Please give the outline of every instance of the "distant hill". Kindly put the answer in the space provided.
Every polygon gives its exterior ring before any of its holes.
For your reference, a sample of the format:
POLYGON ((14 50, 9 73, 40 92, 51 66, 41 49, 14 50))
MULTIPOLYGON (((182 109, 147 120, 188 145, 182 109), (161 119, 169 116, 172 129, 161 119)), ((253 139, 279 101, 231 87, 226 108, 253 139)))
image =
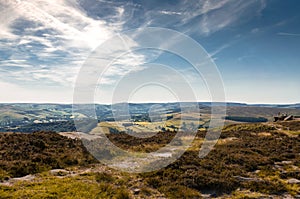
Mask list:
POLYGON ((207 106, 223 106, 225 105, 229 107, 259 107, 276 108, 283 108, 300 109, 300 103, 290 104, 250 104, 244 103, 226 102, 227 103, 221 102, 213 102, 215 103, 207 102, 199 102, 199 104, 207 106))
POLYGON ((264 107, 277 108, 291 108, 300 109, 300 103, 295 103, 297 104, 251 104, 246 106, 264 107))
MULTIPOLYGON (((206 115, 206 118, 210 113, 212 107, 223 106, 227 105, 227 119, 238 118, 237 122, 242 120, 241 117, 247 117, 249 120, 242 119, 244 121, 250 121, 249 118, 265 118, 270 121, 273 121, 273 116, 279 113, 285 113, 293 115, 300 115, 300 104, 288 104, 284 105, 264 104, 252 104, 228 102, 225 103, 219 102, 210 103, 212 102, 187 102, 177 103, 174 102, 170 103, 120 103, 112 105, 98 104, 92 105, 94 106, 98 121, 115 121, 114 113, 118 115, 118 117, 130 118, 134 120, 149 120, 149 110, 155 114, 163 116, 180 114, 182 107, 193 107, 198 106, 199 110, 190 110, 195 112, 199 112, 206 115), (125 113, 123 115, 117 112, 123 107, 128 107, 128 110, 130 117, 125 113)), ((29 103, 13 103, 11 104, 5 103, 0 105, 0 131, 27 132, 40 131, 40 130, 61 132, 62 131, 72 131, 76 130, 74 124, 73 119, 86 119, 89 111, 81 106, 73 106, 70 104, 55 104, 43 103, 39 104, 29 103)), ((251 121, 257 121, 252 119, 251 119, 251 121)))

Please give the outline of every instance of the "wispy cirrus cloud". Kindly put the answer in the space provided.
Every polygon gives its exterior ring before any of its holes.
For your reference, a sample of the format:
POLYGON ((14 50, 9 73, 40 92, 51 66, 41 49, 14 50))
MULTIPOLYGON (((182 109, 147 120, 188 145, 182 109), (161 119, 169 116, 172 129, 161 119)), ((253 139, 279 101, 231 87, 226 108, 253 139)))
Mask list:
MULTIPOLYGON (((196 33, 202 37, 206 37, 233 25, 249 19, 253 15, 258 15, 265 6, 265 0, 251 1, 211 0, 155 1, 141 1, 137 2, 131 1, 89 0, 9 0, 11 1, 0 1, 0 80, 18 85, 24 84, 33 85, 45 85, 71 87, 81 66, 90 53, 98 46, 113 35, 129 29, 156 26, 174 29, 188 34, 196 33)), ((107 72, 105 84, 113 83, 119 76, 129 72, 143 69, 143 64, 161 55, 158 53, 131 52, 117 60, 107 72)), ((213 55, 228 47, 228 45, 224 45, 216 50, 213 55)), ((129 45, 129 50, 139 45, 137 42, 134 46, 129 45)))
POLYGON ((284 36, 297 36, 295 37, 300 36, 300 33, 292 33, 284 32, 280 32, 278 33, 277 34, 277 35, 284 36))
POLYGON ((239 1, 227 0, 205 0, 201 1, 195 0, 184 0, 182 1, 174 1, 170 2, 168 1, 158 6, 146 4, 142 7, 141 12, 144 12, 142 18, 136 19, 132 19, 135 23, 127 22, 130 24, 147 24, 147 26, 162 26, 176 29, 186 33, 195 33, 206 36, 230 26, 250 19, 255 15, 260 15, 261 11, 266 7, 266 0, 250 1, 245 1, 237 0, 239 1))
POLYGON ((55 0, 51 1, 41 0, 13 0, 11 1, 1 2, 1 29, 0 33, 1 37, 0 44, 3 50, 9 50, 5 55, 1 57, 1 67, 16 64, 13 60, 19 59, 27 61, 17 63, 24 66, 31 65, 33 72, 40 69, 40 65, 47 65, 51 74, 52 69, 59 70, 54 66, 61 65, 60 69, 79 67, 78 63, 86 58, 89 53, 93 49, 108 38, 115 33, 134 27, 157 26, 161 26, 169 28, 180 28, 183 32, 192 30, 204 35, 208 35, 230 25, 245 14, 246 9, 251 11, 263 9, 264 5, 264 1, 249 1, 245 2, 239 1, 234 3, 230 0, 212 1, 180 1, 173 3, 166 3, 157 7, 147 3, 141 4, 129 2, 97 1, 89 1, 55 0))
POLYGON ((265 0, 257 1, 238 1, 224 0, 222 1, 206 1, 203 6, 204 10, 203 16, 201 20, 199 28, 201 28, 203 34, 208 35, 228 27, 229 26, 233 26, 238 23, 246 21, 250 19, 254 16, 259 14, 264 9, 266 5, 265 0))
POLYGON ((87 16, 86 14, 75 1, 65 1, 61 0, 47 1, 42 0, 28 1, 7 1, 1 3, 1 9, 0 18, 6 23, 2 23, 0 33, 1 37, 0 42, 0 51, 6 51, 0 57, 0 68, 6 81, 24 81, 33 83, 40 80, 40 83, 46 83, 51 82, 65 85, 71 84, 76 76, 73 71, 77 71, 81 64, 91 51, 94 48, 114 33, 121 30, 120 24, 109 23, 101 19, 96 20, 87 16))

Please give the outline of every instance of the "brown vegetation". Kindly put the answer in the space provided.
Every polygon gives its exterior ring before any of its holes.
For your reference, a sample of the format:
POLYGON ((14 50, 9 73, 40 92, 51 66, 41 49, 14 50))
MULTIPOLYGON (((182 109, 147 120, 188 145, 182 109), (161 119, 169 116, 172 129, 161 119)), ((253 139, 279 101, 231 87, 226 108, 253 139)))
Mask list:
POLYGON ((70 139, 53 132, 37 132, 32 134, 18 133, 0 133, 0 173, 5 172, 8 176, 15 177, 23 176, 29 174, 37 173, 42 171, 59 168, 64 168, 73 165, 86 165, 96 161, 86 150, 83 146, 80 140, 70 139))
MULTIPOLYGON (((222 139, 233 137, 239 138, 233 141, 214 146, 216 147, 204 158, 199 160, 199 150, 189 150, 178 160, 167 167, 156 172, 147 173, 142 175, 151 187, 154 187, 163 192, 169 192, 172 186, 183 186, 203 193, 207 192, 217 195, 233 192, 239 188, 267 194, 272 194, 279 195, 288 192, 295 194, 281 178, 276 175, 281 172, 287 173, 277 168, 274 163, 279 162, 286 161, 298 168, 300 165, 300 136, 292 138, 282 133, 276 131, 274 127, 260 124, 246 124, 244 125, 233 125, 226 127, 221 136, 222 139), (261 132, 266 132, 270 132, 272 136, 256 136, 261 132), (258 176, 257 171, 267 174, 264 177, 258 176)), ((300 179, 299 172, 292 172, 291 176, 300 179)), ((298 185, 298 191, 295 191, 299 194, 300 190, 298 185)))
POLYGON ((125 133, 113 134, 108 134, 107 137, 117 146, 124 149, 133 151, 144 152, 152 152, 157 150, 162 147, 163 147, 169 143, 173 139, 176 134, 176 132, 167 131, 165 132, 159 132, 155 135, 151 137, 147 138, 139 138, 129 135, 125 133))
MULTIPOLYGON (((300 131, 300 123, 296 121, 264 124, 257 123, 253 124, 238 124, 230 125, 224 128, 220 138, 221 140, 207 156, 201 159, 199 157, 199 145, 205 136, 205 131, 199 131, 197 136, 189 150, 184 153, 182 157, 167 167, 154 172, 139 174, 122 174, 112 170, 94 174, 94 181, 103 187, 102 193, 104 198, 116 194, 122 198, 130 197, 129 191, 124 188, 118 193, 110 187, 118 185, 122 178, 122 186, 130 184, 128 179, 137 179, 134 186, 142 181, 135 193, 147 195, 156 190, 169 198, 201 198, 203 193, 211 196, 245 198, 246 195, 237 196, 242 193, 255 193, 280 197, 285 193, 295 197, 300 194, 300 184, 290 184, 300 179, 300 134, 289 135, 280 127, 289 128, 293 131, 300 131)), ((66 138, 54 133, 41 132, 32 134, 0 134, 0 151, 1 159, 0 163, 2 175, 19 176, 52 168, 62 168, 70 165, 85 164, 95 161, 85 150, 80 141, 66 138)), ((123 133, 108 135, 109 139, 121 148, 130 150, 147 152, 154 151, 170 142, 175 137, 175 132, 160 132, 153 137, 141 139, 133 137, 123 133)))

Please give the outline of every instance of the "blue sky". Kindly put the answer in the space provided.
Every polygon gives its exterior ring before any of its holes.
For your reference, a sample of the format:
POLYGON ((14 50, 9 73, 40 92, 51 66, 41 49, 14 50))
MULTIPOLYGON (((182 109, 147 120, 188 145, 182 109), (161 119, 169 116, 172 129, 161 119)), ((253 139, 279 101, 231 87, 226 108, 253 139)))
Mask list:
MULTIPOLYGON (((296 0, 248 0, 180 0, 160 1, 156 0, 122 1, 90 0, 12 0, 8 1, 0 0, 0 87, 1 95, 0 102, 55 102, 72 103, 74 83, 81 67, 92 51, 113 35, 135 28, 156 27, 168 28, 186 34, 198 42, 208 53, 217 66, 223 78, 227 101, 254 103, 293 103, 300 102, 300 12, 300 2, 296 0)), ((152 64, 145 67, 145 63, 157 63, 169 65, 176 71, 188 78, 196 75, 189 70, 189 64, 175 56, 165 52, 145 51, 132 53, 122 58, 107 72, 105 81, 101 85, 101 94, 99 102, 109 103, 116 83, 120 78, 131 73, 136 73, 143 70, 152 64)), ((175 101, 170 92, 156 86, 138 90, 131 100, 139 102, 144 101, 175 101)), ((196 91, 197 101, 210 101, 209 91, 205 90, 204 81, 199 78, 191 85, 196 91)), ((148 73, 140 72, 141 78, 152 75, 158 78, 168 78, 168 75, 159 77, 153 71, 148 73)), ((173 84, 180 86, 182 79, 178 78, 172 78, 173 84)))

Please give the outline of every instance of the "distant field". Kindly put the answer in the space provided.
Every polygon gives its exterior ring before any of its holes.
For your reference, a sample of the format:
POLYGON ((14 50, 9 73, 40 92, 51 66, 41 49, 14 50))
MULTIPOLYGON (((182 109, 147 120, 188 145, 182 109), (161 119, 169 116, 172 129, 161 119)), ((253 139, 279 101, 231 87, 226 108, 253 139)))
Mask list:
POLYGON ((290 115, 300 115, 300 109, 284 108, 263 107, 250 107, 244 106, 246 107, 227 107, 227 115, 229 116, 233 116, 252 117, 261 117, 266 118, 270 121, 273 121, 274 118, 273 117, 279 113, 286 113, 290 115))
POLYGON ((184 130, 189 130, 203 128, 198 126, 201 125, 208 124, 210 120, 208 119, 202 119, 201 121, 197 120, 190 119, 188 120, 180 120, 179 118, 175 118, 166 121, 156 122, 145 122, 147 121, 139 122, 124 121, 114 122, 100 122, 96 128, 91 131, 91 133, 95 133, 98 131, 102 131, 105 133, 111 133, 115 130, 117 132, 131 132, 131 131, 139 133, 157 131, 162 131, 160 130, 169 131, 178 131, 179 129, 184 130))
MULTIPOLYGON (((100 131, 105 133, 132 132, 141 133, 150 131, 166 131, 189 130, 204 129, 208 127, 211 119, 210 111, 211 107, 207 104, 199 105, 199 110, 192 110, 188 113, 182 113, 179 104, 175 103, 161 103, 159 104, 148 103, 144 104, 129 104, 130 120, 122 120, 115 123, 110 105, 95 105, 95 109, 99 123, 93 130, 93 123, 84 129, 76 129, 73 120, 85 120, 87 117, 84 110, 72 109, 72 105, 52 104, 0 104, 0 131, 12 132, 31 132, 43 130, 46 131, 66 132, 73 131, 81 131, 88 132, 92 129, 92 133, 96 133, 100 131), (158 107, 155 113, 157 118, 151 118, 148 112, 152 106, 158 107)), ((282 106, 277 106, 273 105, 268 107, 263 107, 249 106, 245 104, 229 104, 225 118, 225 124, 252 122, 258 122, 273 121, 273 117, 279 113, 284 113, 297 116, 300 116, 300 110, 298 106, 284 106, 288 108, 282 108, 282 106)), ((188 102, 184 104, 188 107, 188 102)))

